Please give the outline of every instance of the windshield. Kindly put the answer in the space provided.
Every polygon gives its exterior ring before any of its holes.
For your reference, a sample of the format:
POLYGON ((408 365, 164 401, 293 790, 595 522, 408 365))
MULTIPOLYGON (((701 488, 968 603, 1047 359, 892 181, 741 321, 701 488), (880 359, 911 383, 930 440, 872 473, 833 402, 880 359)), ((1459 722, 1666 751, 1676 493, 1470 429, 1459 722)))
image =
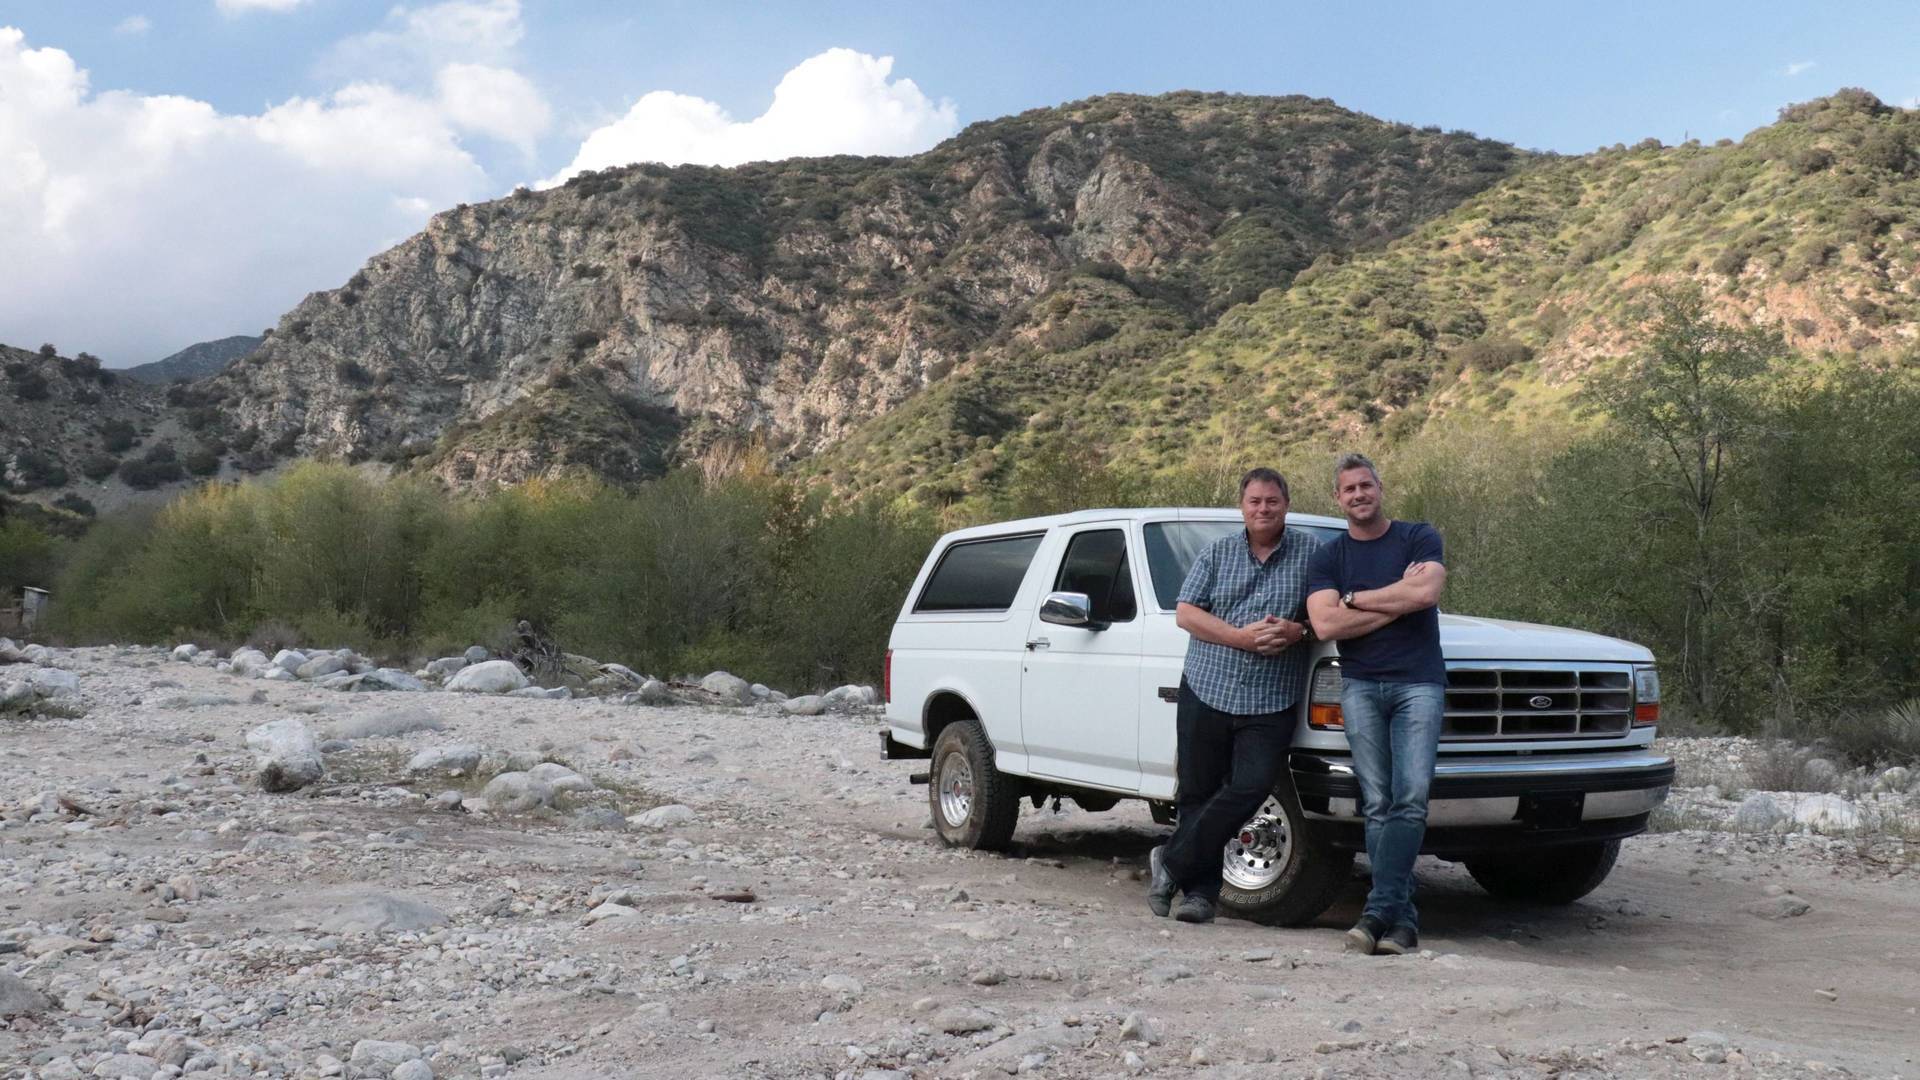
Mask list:
MULTIPOLYGON (((1143 536, 1152 586, 1159 607, 1163 610, 1173 609, 1186 575, 1200 552, 1223 537, 1237 534, 1245 528, 1241 522, 1227 520, 1157 522, 1145 524, 1143 536)), ((1320 544, 1342 533, 1340 528, 1289 523, 1288 529, 1302 531, 1320 544)))

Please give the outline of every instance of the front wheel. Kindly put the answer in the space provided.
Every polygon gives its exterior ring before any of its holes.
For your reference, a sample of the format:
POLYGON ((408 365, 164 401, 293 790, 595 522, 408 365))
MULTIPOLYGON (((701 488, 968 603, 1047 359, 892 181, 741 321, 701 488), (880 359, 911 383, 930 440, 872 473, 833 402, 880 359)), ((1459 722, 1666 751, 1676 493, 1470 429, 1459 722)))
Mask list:
POLYGON ((992 747, 977 721, 957 721, 944 728, 934 742, 929 783, 930 808, 936 833, 944 845, 979 850, 1004 850, 1012 837, 1019 811, 1020 791, 1017 781, 999 772, 994 764, 992 747))
POLYGON ((1575 844, 1514 854, 1465 860, 1465 865, 1472 878, 1491 894, 1502 899, 1549 905, 1571 904, 1598 888, 1614 866, 1620 849, 1618 839, 1591 843, 1575 844))
POLYGON ((1220 904, 1230 913, 1251 920, 1291 926, 1309 923, 1330 906, 1350 875, 1353 853, 1336 849, 1317 836, 1305 819, 1289 773, 1283 770, 1270 796, 1227 845, 1223 853, 1223 885, 1220 904))

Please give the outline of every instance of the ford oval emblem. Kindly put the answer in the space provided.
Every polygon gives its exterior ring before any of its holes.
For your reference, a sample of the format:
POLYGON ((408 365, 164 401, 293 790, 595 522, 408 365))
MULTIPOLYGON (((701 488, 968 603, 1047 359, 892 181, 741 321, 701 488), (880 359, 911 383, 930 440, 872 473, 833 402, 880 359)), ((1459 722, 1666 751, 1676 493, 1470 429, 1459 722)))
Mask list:
POLYGON ((1528 704, 1535 709, 1546 709, 1551 707, 1554 703, 1551 697, 1544 695, 1537 695, 1532 697, 1528 700, 1528 704))

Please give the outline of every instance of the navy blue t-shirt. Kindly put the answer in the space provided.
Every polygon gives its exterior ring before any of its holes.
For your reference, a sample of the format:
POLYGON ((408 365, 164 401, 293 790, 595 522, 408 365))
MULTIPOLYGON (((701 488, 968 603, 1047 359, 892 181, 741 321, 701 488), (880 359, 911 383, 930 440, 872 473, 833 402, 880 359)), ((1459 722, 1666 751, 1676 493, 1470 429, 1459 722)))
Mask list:
MULTIPOLYGON (((1348 532, 1318 547, 1308 564, 1307 589, 1309 595, 1329 588, 1340 594, 1382 588, 1401 580, 1410 564, 1417 562, 1444 562, 1441 536, 1427 523, 1394 520, 1385 534, 1371 541, 1357 541, 1348 532)), ((1343 675, 1379 681, 1446 684, 1446 673, 1439 640, 1437 608, 1430 608, 1400 616, 1372 633, 1337 642, 1343 675)))

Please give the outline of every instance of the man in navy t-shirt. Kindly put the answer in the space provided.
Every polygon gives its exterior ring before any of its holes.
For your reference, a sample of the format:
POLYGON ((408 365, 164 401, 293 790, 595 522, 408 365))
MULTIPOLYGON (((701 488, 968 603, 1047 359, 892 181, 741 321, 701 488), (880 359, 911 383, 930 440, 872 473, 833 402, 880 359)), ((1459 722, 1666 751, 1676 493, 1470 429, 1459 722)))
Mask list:
POLYGON ((1362 917, 1346 936, 1349 950, 1403 954, 1417 948, 1418 915, 1412 900, 1414 863, 1422 844, 1443 713, 1446 673, 1439 642, 1437 605, 1446 580, 1441 537, 1429 524, 1389 520, 1382 510, 1382 489, 1375 466, 1364 455, 1342 455, 1335 464, 1335 496, 1348 521, 1348 532, 1316 549, 1307 568, 1308 613, 1318 638, 1338 641, 1342 681, 1342 714, 1366 818, 1365 835, 1373 882, 1362 917))

